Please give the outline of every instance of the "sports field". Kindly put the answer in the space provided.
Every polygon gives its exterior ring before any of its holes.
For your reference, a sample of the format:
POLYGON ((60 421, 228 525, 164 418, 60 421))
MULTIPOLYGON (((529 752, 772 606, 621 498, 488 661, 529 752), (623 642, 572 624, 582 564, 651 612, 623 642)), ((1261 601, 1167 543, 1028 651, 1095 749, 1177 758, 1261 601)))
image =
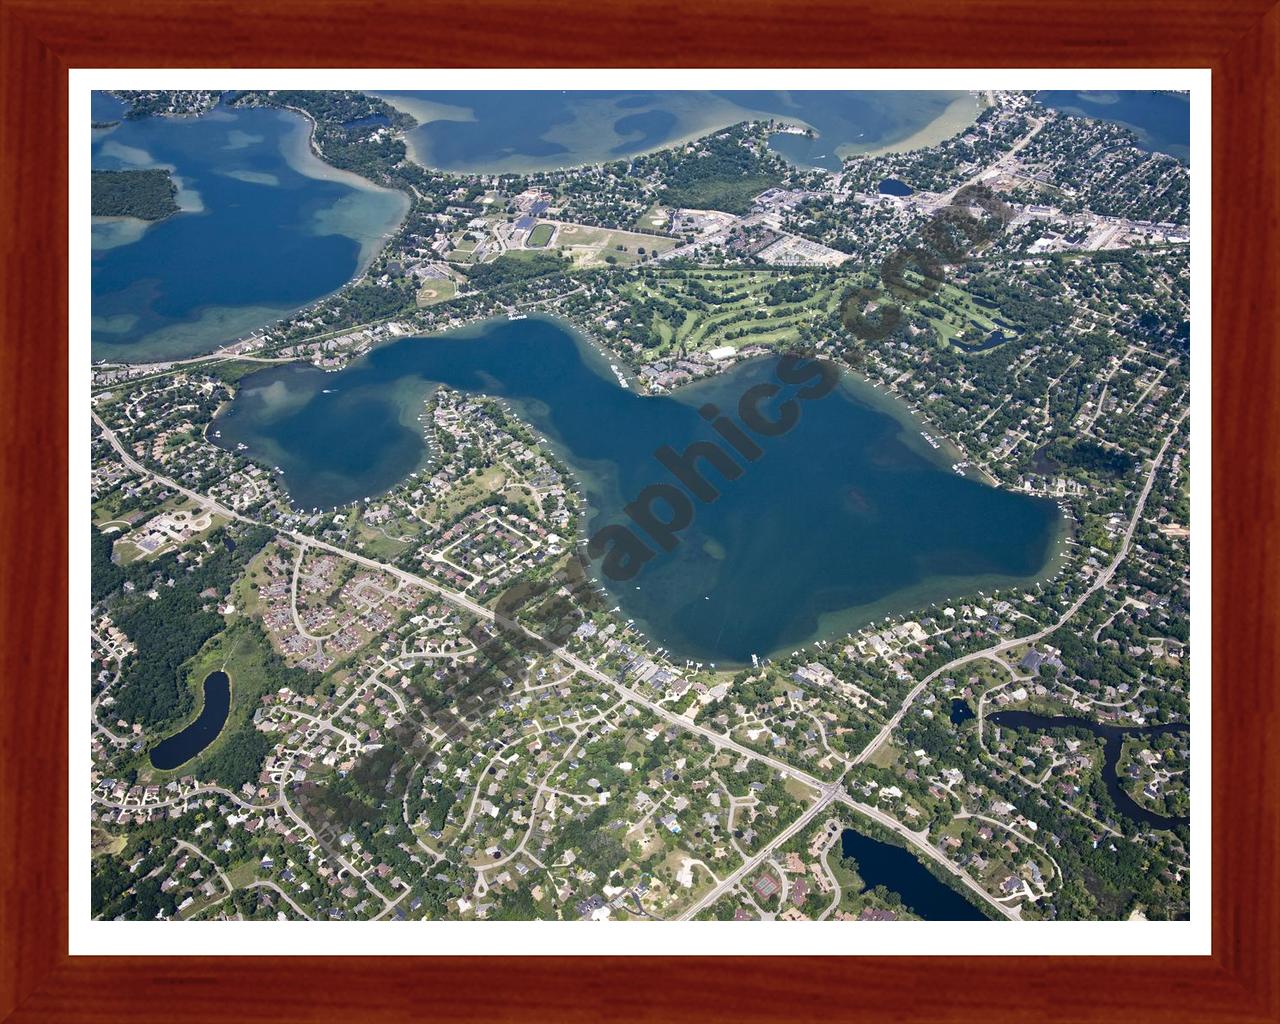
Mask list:
POLYGON ((546 246, 551 239, 555 229, 553 225, 545 223, 538 223, 531 231, 526 244, 529 248, 537 248, 546 246))

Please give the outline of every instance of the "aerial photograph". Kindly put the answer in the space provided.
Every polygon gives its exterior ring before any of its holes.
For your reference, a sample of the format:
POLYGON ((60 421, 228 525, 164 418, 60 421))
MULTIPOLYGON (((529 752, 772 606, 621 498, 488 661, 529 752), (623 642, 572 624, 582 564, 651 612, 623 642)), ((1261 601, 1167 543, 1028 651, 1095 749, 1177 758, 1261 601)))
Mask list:
POLYGON ((529 921, 591 922, 1184 921, 1191 917, 1191 173, 1189 93, 1164 91, 275 90, 95 90, 89 165, 72 173, 91 193, 91 272, 84 285, 91 426, 90 679, 72 686, 88 717, 87 825, 93 921, 529 921))

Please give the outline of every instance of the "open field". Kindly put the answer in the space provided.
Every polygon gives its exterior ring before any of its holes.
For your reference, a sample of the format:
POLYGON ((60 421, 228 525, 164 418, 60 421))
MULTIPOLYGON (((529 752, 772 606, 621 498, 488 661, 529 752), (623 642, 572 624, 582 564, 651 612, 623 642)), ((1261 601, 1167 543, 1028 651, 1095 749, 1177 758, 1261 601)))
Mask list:
POLYGON ((643 213, 633 225, 635 229, 645 231, 665 231, 670 222, 670 208, 656 203, 643 213))
POLYGON ((445 279, 432 279, 425 282, 417 293, 416 300, 418 307, 424 307, 451 299, 457 294, 457 286, 455 282, 445 279))
POLYGON ((95 857, 107 855, 117 855, 122 852, 127 844, 127 837, 123 835, 113 835, 100 828, 92 828, 91 833, 91 855, 95 857))
POLYGON ((448 262, 457 263, 468 263, 472 261, 478 242, 471 239, 460 237, 455 244, 455 248, 447 254, 445 258, 448 262))
POLYGON ((557 250, 573 259, 578 267, 606 265, 611 257, 614 264, 624 266, 638 263, 648 255, 664 252, 678 244, 676 239, 606 228, 574 224, 561 224, 556 235, 555 243, 557 250))
POLYGON ((473 507, 481 504, 495 493, 503 490, 507 483, 507 475, 503 467, 494 465, 486 468, 477 475, 472 475, 452 490, 446 500, 441 503, 440 518, 450 518, 461 515, 473 507))
POLYGON ((269 580, 264 564, 278 551, 276 544, 269 544, 250 560, 241 576, 233 585, 229 599, 239 613, 247 617, 261 616, 263 607, 263 602, 258 593, 260 587, 269 580))
POLYGON ((415 543, 421 524, 414 522, 406 523, 398 518, 394 518, 384 525, 372 525, 362 520, 355 526, 354 537, 356 546, 364 555, 385 561, 393 561, 415 543))

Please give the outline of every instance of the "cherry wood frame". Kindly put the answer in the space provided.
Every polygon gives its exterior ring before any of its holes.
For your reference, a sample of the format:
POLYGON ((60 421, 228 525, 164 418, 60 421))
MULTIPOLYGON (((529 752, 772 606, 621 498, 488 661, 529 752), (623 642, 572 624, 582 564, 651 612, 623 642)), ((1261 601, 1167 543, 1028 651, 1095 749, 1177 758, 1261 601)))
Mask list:
POLYGON ((725 6, 671 0, 492 2, 277 0, 262 5, 207 0, 0 0, 0 52, 4 77, 0 142, 3 342, 0 355, 0 1019, 13 1021, 322 1020, 633 1021, 734 1020, 1280 1021, 1277 860, 1280 759, 1269 741, 1277 727, 1277 586, 1280 580, 1276 438, 1280 434, 1276 235, 1280 165, 1276 134, 1280 92, 1280 9, 1270 0, 875 0, 738 0, 725 6), (1213 435, 1213 954, 1194 958, 598 958, 74 958, 67 955, 67 328, 67 70, 72 67, 448 67, 485 66, 899 67, 1208 67, 1213 69, 1213 435))

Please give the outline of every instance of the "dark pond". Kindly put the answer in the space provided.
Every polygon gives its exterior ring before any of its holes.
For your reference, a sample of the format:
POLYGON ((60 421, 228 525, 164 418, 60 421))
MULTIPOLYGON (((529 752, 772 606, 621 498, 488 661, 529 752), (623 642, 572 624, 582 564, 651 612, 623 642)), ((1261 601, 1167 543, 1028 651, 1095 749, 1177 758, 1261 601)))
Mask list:
POLYGON ((980 352, 992 349, 1009 340, 1013 340, 1011 336, 1007 336, 1002 330, 993 330, 984 341, 976 343, 967 343, 956 340, 952 342, 956 347, 966 352, 973 353, 980 352))
POLYGON ((952 724, 958 724, 976 717, 975 713, 967 702, 962 699, 956 698, 951 700, 950 715, 950 720, 952 724))
POLYGON ((1051 444, 1046 444, 1035 450, 1032 454, 1029 464, 1030 471, 1040 475, 1049 475, 1059 472, 1062 467, 1056 462, 1050 458, 1048 454, 1051 444))
POLYGON ((880 194, 904 197, 913 194, 913 189, 902 181, 891 178, 886 178, 879 183, 878 190, 880 194))
POLYGON ((1185 732, 1188 727, 1185 723, 1169 723, 1157 726, 1131 727, 1101 724, 1085 719, 1068 716, 1046 716, 1024 711, 997 711, 986 716, 986 720, 997 726, 1038 731, 1051 731, 1063 729, 1079 729, 1086 730, 1104 739, 1104 763, 1102 776, 1107 789, 1119 812, 1132 821, 1156 828, 1165 829, 1188 823, 1187 817, 1168 817, 1155 813, 1135 801, 1125 790, 1118 777, 1117 764, 1125 737, 1148 736, 1185 732))
POLYGON ((215 671, 207 676, 204 682, 204 700, 199 716, 184 729, 160 742, 150 753, 151 764, 157 769, 171 770, 180 766, 198 755, 217 737, 226 721, 230 705, 230 685, 228 676, 223 671, 215 671))
POLYGON ((865 885, 864 892, 880 884, 900 895, 905 905, 923 919, 937 921, 987 921, 987 917, 963 896, 936 878, 908 850, 870 837, 851 829, 845 829, 841 836, 841 852, 843 857, 855 859, 857 870, 865 885))

